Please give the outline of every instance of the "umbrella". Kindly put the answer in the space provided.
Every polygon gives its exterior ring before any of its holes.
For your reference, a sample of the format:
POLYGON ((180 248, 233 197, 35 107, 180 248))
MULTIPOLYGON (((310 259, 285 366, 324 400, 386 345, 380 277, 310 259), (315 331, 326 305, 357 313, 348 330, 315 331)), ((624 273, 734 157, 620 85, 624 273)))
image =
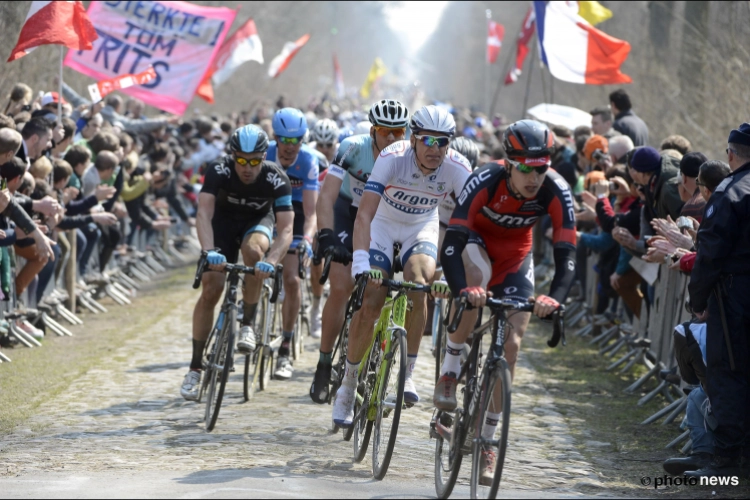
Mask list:
POLYGON ((559 125, 564 126, 572 130, 581 125, 591 126, 591 114, 573 107, 554 104, 543 103, 535 106, 527 110, 527 115, 536 120, 552 125, 559 125))

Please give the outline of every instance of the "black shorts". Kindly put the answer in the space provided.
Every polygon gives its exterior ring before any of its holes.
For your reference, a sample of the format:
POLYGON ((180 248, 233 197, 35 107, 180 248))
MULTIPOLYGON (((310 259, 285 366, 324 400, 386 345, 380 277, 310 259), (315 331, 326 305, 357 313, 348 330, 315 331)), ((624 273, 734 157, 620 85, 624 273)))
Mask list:
POLYGON ((216 212, 212 221, 212 226, 214 234, 214 246, 220 249, 221 254, 227 258, 227 262, 232 263, 237 262, 242 242, 248 234, 258 232, 266 235, 270 243, 275 224, 274 212, 270 211, 264 214, 250 215, 245 218, 238 218, 234 214, 230 216, 220 212, 216 212))
POLYGON ((352 206, 351 201, 339 196, 336 201, 334 207, 334 231, 337 245, 346 248, 347 252, 353 253, 353 230, 358 208, 352 206))

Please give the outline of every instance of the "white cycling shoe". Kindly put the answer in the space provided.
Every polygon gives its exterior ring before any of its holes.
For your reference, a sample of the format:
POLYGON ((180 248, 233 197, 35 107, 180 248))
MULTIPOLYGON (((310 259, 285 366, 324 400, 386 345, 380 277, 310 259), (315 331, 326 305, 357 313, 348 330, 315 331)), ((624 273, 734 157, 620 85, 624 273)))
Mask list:
POLYGON ((409 405, 415 404, 419 402, 419 396, 417 392, 415 384, 412 377, 408 377, 405 379, 404 394, 404 402, 409 405))
POLYGON ((254 331, 251 326, 247 325, 242 326, 239 332, 237 344, 237 352, 244 354, 250 354, 254 352, 256 347, 256 335, 254 331))
POLYGON ((282 380, 289 380, 292 376, 294 369, 289 357, 283 356, 278 358, 276 367, 276 371, 274 373, 274 378, 282 380))
POLYGON ((183 380, 180 393, 183 398, 188 401, 198 401, 199 397, 201 381, 201 372, 190 370, 183 380))
POLYGON ((332 418, 334 423, 338 426, 343 428, 347 428, 351 426, 353 421, 356 392, 355 388, 350 388, 342 385, 338 390, 335 396, 335 400, 333 404, 332 418))
POLYGON ((321 313, 317 315, 313 315, 311 322, 310 333, 311 338, 320 339, 322 334, 322 318, 321 313))

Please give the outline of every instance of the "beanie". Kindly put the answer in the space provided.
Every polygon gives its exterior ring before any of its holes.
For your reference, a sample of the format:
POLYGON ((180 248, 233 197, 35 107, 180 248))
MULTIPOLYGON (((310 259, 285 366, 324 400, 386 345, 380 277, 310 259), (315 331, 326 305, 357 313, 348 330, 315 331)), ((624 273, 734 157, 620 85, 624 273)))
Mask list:
POLYGON ((742 123, 738 128, 731 131, 729 136, 728 143, 738 144, 748 146, 750 146, 750 123, 742 123))
POLYGON ((637 149, 633 155, 629 165, 638 172, 647 173, 658 171, 661 167, 662 160, 660 154, 655 148, 647 146, 637 149))
POLYGON ((700 170, 700 166, 709 159, 702 153, 698 152, 689 152, 680 160, 680 172, 685 176, 693 178, 697 178, 700 170))

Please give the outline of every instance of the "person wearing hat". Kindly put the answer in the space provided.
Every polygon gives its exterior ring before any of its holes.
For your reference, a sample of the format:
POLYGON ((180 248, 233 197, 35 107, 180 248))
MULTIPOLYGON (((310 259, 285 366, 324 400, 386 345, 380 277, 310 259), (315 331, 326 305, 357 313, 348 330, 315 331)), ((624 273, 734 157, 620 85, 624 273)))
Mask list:
POLYGON ((740 476, 740 458, 750 459, 750 342, 750 246, 750 124, 744 123, 730 133, 726 151, 731 172, 718 186, 709 199, 697 237, 697 254, 689 285, 691 307, 698 320, 707 322, 706 358, 707 372, 707 392, 717 424, 715 430, 715 455, 708 465, 696 471, 687 472, 687 476, 740 476))
POLYGON ((692 217, 701 222, 706 203, 701 194, 697 181, 700 171, 700 166, 709 159, 702 153, 698 152, 690 152, 684 155, 680 163, 680 171, 678 187, 681 198, 685 203, 680 213, 681 216, 692 217))
POLYGON ((609 151, 609 147, 608 140, 604 137, 600 135, 592 135, 586 142, 583 151, 585 157, 589 164, 589 170, 606 172, 612 165, 611 159, 608 153, 609 151))

